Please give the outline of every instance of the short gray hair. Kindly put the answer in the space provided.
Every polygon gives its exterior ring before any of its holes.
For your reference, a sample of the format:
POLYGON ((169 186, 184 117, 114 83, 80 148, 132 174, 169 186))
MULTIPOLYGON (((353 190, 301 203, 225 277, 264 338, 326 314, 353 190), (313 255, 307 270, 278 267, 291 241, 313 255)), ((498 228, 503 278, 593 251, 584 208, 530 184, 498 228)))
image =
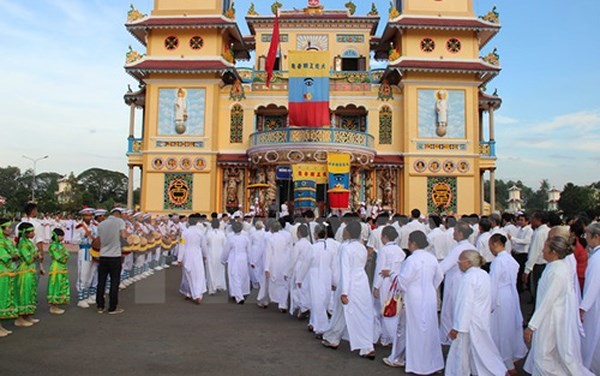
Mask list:
POLYGON ((462 252, 460 256, 464 259, 468 260, 474 268, 475 267, 481 267, 485 262, 485 261, 479 252, 475 250, 466 250, 462 252))
POLYGON ((587 231, 592 237, 595 236, 600 236, 600 223, 598 222, 596 222, 591 224, 587 227, 587 231))

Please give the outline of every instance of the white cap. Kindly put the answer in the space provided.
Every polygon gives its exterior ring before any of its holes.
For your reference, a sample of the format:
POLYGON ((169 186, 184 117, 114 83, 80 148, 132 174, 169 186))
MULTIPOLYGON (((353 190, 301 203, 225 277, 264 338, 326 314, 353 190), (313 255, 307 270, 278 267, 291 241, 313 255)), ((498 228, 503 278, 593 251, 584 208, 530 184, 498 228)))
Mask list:
POLYGON ((98 209, 94 211, 94 216, 96 216, 105 215, 107 212, 107 210, 103 209, 98 209))
POLYGON ((117 207, 113 208, 110 212, 112 213, 117 211, 121 213, 125 212, 125 209, 120 207, 117 207))
POLYGON ((79 211, 80 216, 81 215, 90 214, 94 214, 95 209, 93 208, 85 208, 79 211))

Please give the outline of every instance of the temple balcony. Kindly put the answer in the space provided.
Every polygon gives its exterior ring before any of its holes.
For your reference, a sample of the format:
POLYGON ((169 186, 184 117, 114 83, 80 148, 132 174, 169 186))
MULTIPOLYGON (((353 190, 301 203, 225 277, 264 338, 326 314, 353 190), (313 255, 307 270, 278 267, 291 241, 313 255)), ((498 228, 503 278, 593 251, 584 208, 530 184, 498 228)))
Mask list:
POLYGON ((327 162, 327 151, 335 151, 351 153, 353 162, 364 165, 372 162, 376 154, 374 136, 361 131, 330 127, 286 127, 282 128, 254 132, 250 136, 248 154, 252 162, 256 164, 263 162, 272 163, 327 162))
POLYGON ((142 154, 143 144, 143 140, 144 139, 140 138, 129 137, 128 140, 128 149, 127 154, 128 156, 133 155, 140 155, 142 154))
POLYGON ((496 158, 495 147, 496 142, 493 140, 491 141, 484 141, 480 142, 480 146, 479 153, 483 158, 496 158))
MULTIPOLYGON (((364 91, 371 90, 371 84, 380 84, 384 71, 383 69, 375 69, 368 71, 330 71, 330 91, 364 91)), ((272 89, 266 87, 266 82, 267 72, 263 70, 255 70, 251 68, 237 68, 238 72, 244 83, 252 83, 252 91, 273 90, 287 90, 289 77, 289 71, 274 71, 271 83, 272 89)))

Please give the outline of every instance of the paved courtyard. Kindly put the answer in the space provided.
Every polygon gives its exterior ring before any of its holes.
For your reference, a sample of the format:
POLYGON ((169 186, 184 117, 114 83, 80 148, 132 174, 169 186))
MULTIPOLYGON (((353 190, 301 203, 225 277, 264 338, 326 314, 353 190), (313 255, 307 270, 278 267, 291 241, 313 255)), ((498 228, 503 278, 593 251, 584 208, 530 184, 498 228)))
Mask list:
MULTIPOLYGON (((49 314, 45 296, 47 276, 40 279, 38 317, 42 322, 30 328, 14 328, 11 321, 4 326, 14 331, 13 335, 0 340, 0 375, 70 375, 74 374, 97 375, 322 375, 405 375, 401 370, 385 367, 381 359, 389 353, 389 349, 377 348, 377 360, 370 361, 350 352, 346 342, 336 351, 323 348, 306 329, 306 323, 279 313, 274 305, 265 311, 255 305, 256 290, 245 305, 230 304, 224 293, 214 296, 206 296, 203 304, 198 306, 183 300, 177 292, 180 280, 180 269, 171 267, 121 291, 120 297, 125 313, 113 316, 96 313, 95 309, 79 309, 73 302, 62 317, 49 314)), ((74 253, 70 261, 73 298, 76 272, 76 258, 74 253)))

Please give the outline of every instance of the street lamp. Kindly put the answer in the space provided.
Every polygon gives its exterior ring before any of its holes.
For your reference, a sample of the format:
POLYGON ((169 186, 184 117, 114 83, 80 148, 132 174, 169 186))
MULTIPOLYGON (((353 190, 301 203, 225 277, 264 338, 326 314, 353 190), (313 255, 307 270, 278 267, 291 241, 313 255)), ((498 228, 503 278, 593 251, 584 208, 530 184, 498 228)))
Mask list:
POLYGON ((32 199, 31 197, 32 202, 35 202, 35 198, 36 178, 36 165, 38 161, 45 159, 46 159, 50 156, 46 155, 35 159, 24 155, 22 157, 29 160, 33 162, 33 167, 32 182, 31 193, 32 199))

